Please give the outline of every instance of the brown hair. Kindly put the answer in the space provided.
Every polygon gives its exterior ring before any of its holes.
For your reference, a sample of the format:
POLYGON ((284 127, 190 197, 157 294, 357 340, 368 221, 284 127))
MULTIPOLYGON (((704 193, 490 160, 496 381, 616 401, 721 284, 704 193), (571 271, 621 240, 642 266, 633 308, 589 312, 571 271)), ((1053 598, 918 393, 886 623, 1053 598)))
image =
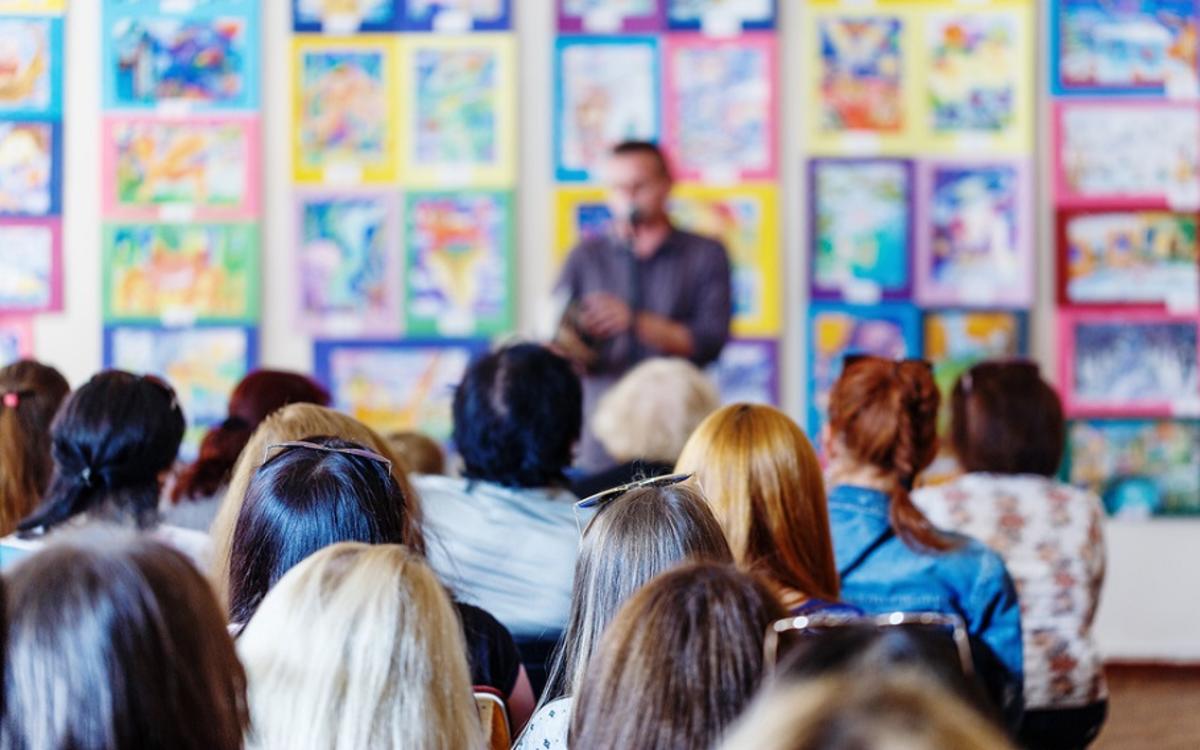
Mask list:
POLYGON ((69 392, 69 384, 56 369, 31 360, 22 360, 0 369, 0 537, 12 533, 19 522, 33 511, 47 489, 53 469, 50 429, 55 414, 69 392))
POLYGON ((99 750, 145 747, 232 750, 241 749, 248 722, 245 678, 217 602, 204 579, 180 553, 148 538, 93 528, 83 535, 68 536, 21 563, 8 576, 7 606, 9 622, 5 665, 6 705, 0 728, 0 746, 35 747, 99 750))
POLYGON ((1057 472, 1064 452, 1065 426, 1061 402, 1055 390, 1041 378, 1037 365, 1031 362, 984 362, 970 369, 956 383, 951 396, 951 442, 959 463, 965 471, 1004 474, 1034 474, 1052 477, 1057 472))
POLYGON ((763 667, 763 637, 768 625, 784 613, 767 586, 729 566, 708 563, 685 566, 660 575, 635 594, 622 608, 606 632, 598 650, 589 665, 587 678, 575 699, 569 737, 570 746, 592 750, 654 748, 710 748, 739 715, 761 683, 763 667))
POLYGON ((413 431, 392 432, 387 437, 388 443, 396 455, 404 464, 406 471, 416 474, 429 475, 444 475, 446 468, 445 452, 438 443, 427 435, 413 431))
POLYGON ((814 450, 801 429, 781 411, 765 405, 737 404, 719 409, 702 422, 685 445, 675 470, 692 474, 721 524, 737 562, 745 569, 761 574, 779 589, 786 600, 796 594, 835 602, 840 596, 839 578, 833 552, 823 475, 814 450))
POLYGON ((873 357, 864 357, 847 364, 830 395, 829 426, 832 437, 848 454, 852 461, 872 467, 885 475, 891 482, 889 511, 892 528, 908 546, 920 550, 943 551, 953 548, 953 542, 937 531, 913 503, 910 494, 918 475, 932 462, 938 450, 937 423, 940 396, 929 363, 911 360, 902 362, 873 357))

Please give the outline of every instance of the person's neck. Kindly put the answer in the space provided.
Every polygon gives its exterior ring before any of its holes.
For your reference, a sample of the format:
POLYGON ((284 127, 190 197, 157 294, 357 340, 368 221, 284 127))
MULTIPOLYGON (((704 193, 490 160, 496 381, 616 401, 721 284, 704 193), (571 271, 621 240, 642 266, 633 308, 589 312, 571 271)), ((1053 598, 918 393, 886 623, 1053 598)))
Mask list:
POLYGON ((665 216, 657 220, 640 225, 634 235, 631 244, 634 255, 641 260, 645 260, 654 256, 670 234, 672 228, 670 223, 665 216))
POLYGON ((887 493, 891 491, 894 484, 893 479, 875 467, 867 465, 853 465, 842 463, 835 463, 830 466, 827 472, 828 483, 830 487, 845 485, 867 488, 887 493))

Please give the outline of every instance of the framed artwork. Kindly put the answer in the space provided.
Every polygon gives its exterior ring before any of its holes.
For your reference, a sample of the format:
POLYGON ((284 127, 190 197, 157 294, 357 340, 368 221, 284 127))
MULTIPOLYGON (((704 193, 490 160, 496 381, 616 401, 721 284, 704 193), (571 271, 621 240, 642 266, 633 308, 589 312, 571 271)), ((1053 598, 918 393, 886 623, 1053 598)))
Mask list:
POLYGON ((775 179, 778 156, 778 69, 774 34, 745 34, 732 39, 715 39, 689 34, 667 37, 663 49, 665 72, 665 141, 677 178, 715 183, 775 179))
POLYGON ((656 32, 662 28, 665 22, 662 15, 661 0, 557 0, 558 32, 563 33, 587 33, 591 34, 656 32))
POLYGON ((302 184, 320 183, 345 185, 394 183, 398 176, 398 153, 399 93, 397 81, 397 41, 393 36, 363 34, 348 38, 296 37, 293 41, 295 62, 293 167, 295 180, 302 184))
POLYGON ((1053 140, 1051 150, 1055 157, 1056 201, 1061 207, 1168 207, 1180 210, 1193 210, 1200 207, 1200 107, 1169 102, 1059 101, 1053 112, 1053 140))
POLYGON ((499 31, 512 29, 512 0, 404 0, 404 28, 411 31, 438 31, 452 33, 475 31, 499 31))
POLYGON ((899 8, 884 6, 857 9, 843 7, 833 0, 813 0, 809 3, 810 27, 809 46, 816 58, 810 61, 809 138, 812 153, 820 155, 910 154, 915 148, 915 126, 918 120, 919 90, 915 87, 913 37, 917 24, 916 17, 899 8))
POLYGON ((1030 176, 1025 162, 923 161, 917 170, 917 219, 919 227, 915 271, 915 296, 921 306, 1030 307, 1033 301, 1033 268, 1030 176))
POLYGON ((505 187, 516 182, 516 44, 510 34, 473 34, 450 37, 435 35, 416 35, 402 42, 401 91, 405 92, 405 125, 401 127, 402 172, 407 185, 430 186, 464 185, 505 187))
POLYGON ((672 30, 702 30, 711 35, 724 36, 747 30, 774 29, 776 22, 776 0, 664 0, 667 25, 672 30))
POLYGON ((774 185, 748 184, 726 188, 687 184, 678 186, 672 196, 669 211, 675 225, 692 232, 716 238, 724 244, 731 260, 734 316, 732 325, 734 336, 759 337, 778 335, 782 329, 781 292, 782 266, 777 193, 774 185))
POLYGON ((973 8, 925 13, 923 34, 924 100, 925 106, 923 133, 925 149, 937 153, 975 153, 1022 155, 1034 151, 1034 3, 1018 2, 973 8))
POLYGON ((23 314, 57 311, 62 309, 63 298, 61 222, 57 219, 7 219, 0 221, 0 293, 0 317, 23 314))
POLYGON ((104 0, 102 27, 103 102, 105 109, 156 109, 161 107, 189 110, 255 109, 259 106, 260 52, 259 3, 248 0, 215 0, 201 4, 189 3, 173 11, 170 4, 151 0, 104 0))
POLYGON ((107 326, 104 331, 104 366, 140 374, 152 374, 164 379, 174 388, 187 421, 187 428, 180 455, 183 460, 193 460, 205 431, 226 418, 229 397, 240 380, 258 365, 258 333, 256 328, 236 326, 209 326, 178 328, 155 326, 107 326))
POLYGON ((258 225, 248 224, 109 224, 104 229, 103 254, 103 299, 104 319, 109 322, 163 322, 170 325, 189 325, 196 322, 249 323, 258 321, 261 292, 258 225))
POLYGON ((319 335, 383 337, 400 335, 402 319, 402 276, 399 217, 400 196, 381 191, 339 191, 335 193, 301 193, 297 200, 296 226, 297 270, 299 277, 299 313, 303 329, 319 335))
POLYGON ((808 349, 808 435, 819 435, 827 416, 830 394, 840 375, 846 355, 865 354, 894 359, 902 359, 917 356, 921 349, 921 324, 918 309, 903 303, 884 303, 869 307, 853 306, 831 303, 814 303, 809 308, 808 349))
POLYGON ((809 163, 810 237, 810 276, 813 299, 840 300, 856 304, 874 304, 880 301, 909 298, 912 286, 912 261, 914 238, 914 169, 911 161, 888 159, 815 159, 809 163))
POLYGON ((333 406, 370 426, 384 435, 404 431, 416 431, 447 444, 451 440, 453 429, 452 407, 454 391, 472 361, 488 350, 487 340, 404 340, 391 342, 340 341, 316 341, 314 349, 315 371, 317 379, 324 384, 333 397, 333 406))
POLYGON ((6 366, 18 360, 34 356, 34 341, 33 318, 28 316, 18 316, 0 315, 0 367, 6 366))
POLYGON ((493 335, 510 330, 514 323, 514 303, 515 273, 512 195, 507 192, 473 190, 452 192, 411 192, 406 196, 404 246, 407 250, 405 290, 407 333, 414 336, 441 336, 472 337, 493 335))
POLYGON ((0 216, 45 216, 57 214, 61 212, 62 129, 57 122, 0 120, 0 216))
POLYGON ((555 192, 556 214, 555 243, 553 260, 555 268, 560 267, 571 250, 582 241, 591 237, 607 235, 611 228, 612 214, 607 201, 607 192, 604 188, 585 186, 559 186, 555 192))
POLYGON ((1065 211, 1058 214, 1058 301, 1064 305, 1139 305, 1162 306, 1174 311, 1200 308, 1200 243, 1198 239, 1198 218, 1195 213, 1175 213, 1157 210, 1115 209, 1110 211, 1065 211))
POLYGON ((1027 353, 1028 320, 1025 314, 1012 311, 994 310, 940 310, 925 312, 923 322, 923 356, 933 364, 935 378, 943 398, 939 421, 940 433, 948 435, 950 423, 950 394, 961 375, 981 361, 997 359, 1007 360, 1021 357, 1027 353))
POLYGON ((781 403, 779 371, 779 341, 771 339, 733 339, 726 343, 719 358, 707 371, 716 384, 723 404, 752 403, 765 404, 778 407, 781 403))
POLYGON ((1069 423, 1063 474, 1066 481, 1098 494, 1108 514, 1119 519, 1139 520, 1159 516, 1200 515, 1200 423, 1191 421, 1143 420, 1089 420, 1069 423))
POLYGON ((106 218, 146 221, 231 221, 257 219, 260 208, 260 137, 258 116, 240 115, 216 118, 108 117, 102 124, 102 200, 106 218))
POLYGON ((403 0, 292 0, 293 29, 298 32, 321 32, 338 35, 350 34, 360 32, 385 32, 400 28, 403 17, 403 0))
POLYGON ((1052 0, 1050 15, 1050 41, 1051 91, 1057 95, 1079 94, 1097 96, 1142 95, 1166 95, 1174 97, 1195 97, 1200 91, 1200 81, 1197 76, 1197 38, 1200 33, 1197 16, 1200 12, 1194 0, 1052 0))
MULTIPOLYGON (((63 21, 61 17, 23 16, 0 16, 0 117, 56 119, 62 117, 63 87, 63 21)), ((0 5, 0 14, 5 11, 0 5)))
POLYGON ((555 164, 557 180, 564 182, 586 182, 598 178, 597 172, 612 145, 627 139, 659 141, 661 133, 659 82, 659 47, 655 38, 638 36, 612 37, 581 36, 559 38, 556 42, 555 139, 555 164))
POLYGON ((1059 309, 1060 372, 1059 383, 1066 414, 1073 417, 1176 417, 1200 416, 1200 381, 1197 376, 1200 359, 1200 322, 1195 315, 1180 315, 1142 310, 1115 312, 1059 309))

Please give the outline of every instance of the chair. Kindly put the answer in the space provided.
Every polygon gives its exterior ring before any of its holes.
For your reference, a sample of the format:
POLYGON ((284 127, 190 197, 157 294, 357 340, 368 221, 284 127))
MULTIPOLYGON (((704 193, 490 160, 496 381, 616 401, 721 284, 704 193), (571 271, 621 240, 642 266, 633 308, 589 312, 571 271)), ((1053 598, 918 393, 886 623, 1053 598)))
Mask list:
POLYGON ((480 716, 486 742, 485 746, 493 750, 509 750, 512 744, 512 731, 507 708, 504 700, 500 693, 493 688, 478 686, 473 688, 475 700, 480 716))

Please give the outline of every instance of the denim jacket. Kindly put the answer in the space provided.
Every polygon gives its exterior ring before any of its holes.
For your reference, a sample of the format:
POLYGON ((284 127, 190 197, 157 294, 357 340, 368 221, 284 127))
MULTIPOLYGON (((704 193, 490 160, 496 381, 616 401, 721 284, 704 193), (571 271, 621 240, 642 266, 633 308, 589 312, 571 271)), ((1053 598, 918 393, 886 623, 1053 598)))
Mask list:
POLYGON ((1000 556, 981 543, 968 537, 946 533, 947 537, 961 541, 961 545, 949 551, 928 553, 912 550, 893 532, 889 520, 889 499, 883 492, 844 484, 831 490, 828 501, 836 562, 841 578, 843 600, 873 615, 894 611, 929 612, 957 615, 964 619, 970 636, 987 645, 1012 676, 1018 690, 1023 680, 1023 658, 1020 613, 1016 589, 1000 556))

